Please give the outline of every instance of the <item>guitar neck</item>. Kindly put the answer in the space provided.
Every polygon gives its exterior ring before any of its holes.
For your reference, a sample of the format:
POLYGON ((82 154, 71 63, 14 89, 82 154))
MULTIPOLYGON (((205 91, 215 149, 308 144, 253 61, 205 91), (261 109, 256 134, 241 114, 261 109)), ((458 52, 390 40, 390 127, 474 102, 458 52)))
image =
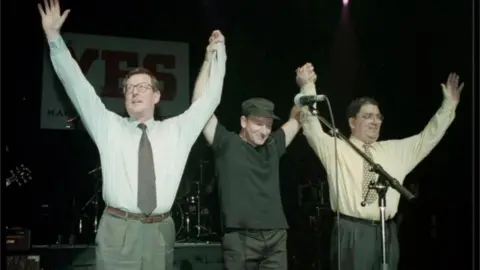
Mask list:
POLYGON ((10 170, 10 175, 11 176, 6 179, 6 185, 7 187, 16 182, 17 182, 20 187, 22 185, 31 179, 30 171, 31 170, 22 164, 10 170))
POLYGON ((6 179, 6 187, 8 187, 9 186, 17 180, 17 177, 14 175, 11 176, 6 179))

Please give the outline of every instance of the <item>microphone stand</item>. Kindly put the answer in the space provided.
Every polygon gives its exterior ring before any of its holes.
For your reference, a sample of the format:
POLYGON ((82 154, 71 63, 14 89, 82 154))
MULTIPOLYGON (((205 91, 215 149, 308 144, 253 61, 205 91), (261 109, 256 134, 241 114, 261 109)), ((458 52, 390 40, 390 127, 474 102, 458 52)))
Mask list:
POLYGON ((378 179, 375 183, 370 183, 369 190, 366 195, 363 202, 360 204, 364 207, 366 205, 365 201, 368 195, 368 192, 373 189, 378 193, 379 206, 381 226, 381 247, 382 253, 381 270, 388 270, 389 268, 387 263, 386 246, 386 234, 385 217, 386 201, 385 197, 388 187, 391 187, 398 192, 408 200, 412 200, 415 196, 394 178, 383 169, 382 166, 376 163, 361 150, 357 147, 337 129, 334 130, 332 126, 326 119, 319 115, 313 104, 308 106, 310 112, 318 118, 318 120, 331 130, 330 134, 344 141, 358 154, 371 165, 371 170, 379 175, 378 179))

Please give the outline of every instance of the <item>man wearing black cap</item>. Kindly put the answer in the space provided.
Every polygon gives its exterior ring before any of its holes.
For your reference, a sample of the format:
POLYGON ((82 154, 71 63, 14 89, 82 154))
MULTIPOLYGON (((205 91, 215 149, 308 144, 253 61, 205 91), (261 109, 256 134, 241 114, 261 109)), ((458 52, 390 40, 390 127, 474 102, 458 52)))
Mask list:
MULTIPOLYGON (((210 119, 203 131, 205 138, 212 147, 214 152, 219 188, 222 216, 224 223, 223 251, 225 268, 230 270, 261 269, 287 269, 287 250, 286 246, 288 225, 284 214, 280 195, 279 176, 279 161, 288 146, 299 130, 300 126, 297 120, 298 111, 294 106, 289 119, 279 130, 272 132, 273 121, 279 119, 274 113, 274 105, 271 101, 261 98, 252 98, 242 102, 242 114, 240 118, 241 130, 239 134, 228 131, 220 124, 215 116, 210 119)), ((201 96, 200 92, 194 92, 194 101, 197 96, 201 96)), ((194 89, 204 89, 204 87, 197 87, 194 89)), ((200 79, 196 81, 202 83, 200 79)))

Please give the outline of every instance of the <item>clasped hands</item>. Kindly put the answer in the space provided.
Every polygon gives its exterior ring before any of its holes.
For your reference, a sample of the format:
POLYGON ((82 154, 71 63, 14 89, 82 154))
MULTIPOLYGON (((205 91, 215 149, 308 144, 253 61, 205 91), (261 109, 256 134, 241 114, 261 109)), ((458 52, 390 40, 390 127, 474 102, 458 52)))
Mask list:
POLYGON ((307 62, 307 63, 303 65, 303 66, 296 69, 296 81, 299 87, 301 88, 308 84, 315 84, 316 80, 317 80, 317 76, 314 70, 314 66, 310 63, 307 62))
POLYGON ((218 30, 214 30, 211 35, 209 39, 209 44, 206 49, 205 61, 209 62, 210 61, 211 61, 213 56, 215 52, 220 53, 225 53, 225 38, 222 33, 218 30))

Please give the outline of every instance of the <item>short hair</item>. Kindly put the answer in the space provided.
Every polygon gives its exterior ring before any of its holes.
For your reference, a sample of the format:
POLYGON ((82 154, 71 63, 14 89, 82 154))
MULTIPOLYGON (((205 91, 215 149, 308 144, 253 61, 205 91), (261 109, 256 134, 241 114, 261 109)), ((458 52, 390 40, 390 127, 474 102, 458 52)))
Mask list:
POLYGON ((128 79, 133 76, 139 74, 143 74, 147 75, 151 78, 152 84, 153 89, 154 87, 154 91, 158 91, 162 92, 162 89, 159 88, 159 84, 157 79, 153 73, 149 70, 145 68, 141 67, 137 67, 137 68, 130 70, 127 74, 123 80, 123 85, 124 89, 126 85, 128 79))
POLYGON ((379 106, 379 104, 374 98, 368 97, 361 97, 356 99, 355 99, 351 102, 347 108, 347 119, 354 117, 359 113, 362 107, 363 106, 369 104, 377 106, 379 106))

